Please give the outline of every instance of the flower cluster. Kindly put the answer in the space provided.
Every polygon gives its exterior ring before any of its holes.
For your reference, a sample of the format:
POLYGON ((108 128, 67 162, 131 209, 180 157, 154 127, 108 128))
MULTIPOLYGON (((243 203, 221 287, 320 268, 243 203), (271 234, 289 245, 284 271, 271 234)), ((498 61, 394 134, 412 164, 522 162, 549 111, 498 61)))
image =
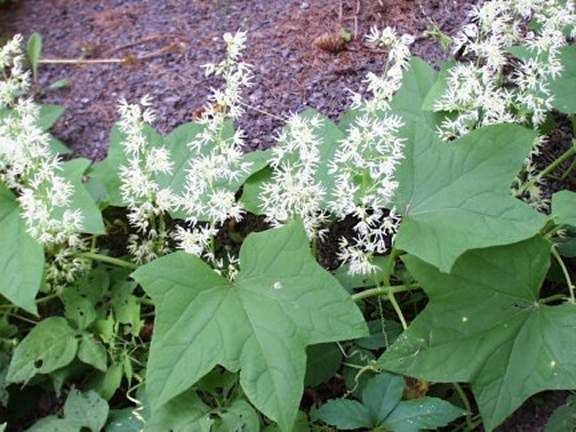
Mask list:
POLYGON ((85 260, 77 257, 77 252, 85 248, 84 242, 80 236, 83 223, 83 218, 80 211, 71 207, 71 202, 74 192, 74 186, 63 174, 63 167, 61 161, 51 148, 51 137, 39 127, 40 115, 40 107, 21 95, 28 87, 29 74, 22 69, 21 37, 17 36, 0 51, 0 65, 4 70, 9 69, 8 78, 0 83, 0 103, 7 112, 0 121, 0 179, 10 188, 18 193, 18 198, 28 233, 39 242, 45 246, 49 263, 46 272, 47 285, 59 285, 59 283, 73 280, 87 265, 85 260))
POLYGON ((348 215, 354 215, 357 221, 354 229, 356 236, 351 240, 343 238, 340 245, 340 258, 349 264, 350 274, 367 274, 378 269, 371 263, 373 255, 385 253, 400 223, 400 216, 392 209, 387 212, 398 184, 395 179, 396 170, 403 157, 404 141, 398 136, 403 123, 400 117, 389 112, 390 101, 401 85, 403 73, 408 65, 410 54, 410 46, 414 40, 410 35, 398 36, 393 29, 387 28, 381 31, 373 28, 368 37, 368 41, 389 51, 385 72, 381 77, 370 73, 367 78, 368 88, 374 97, 366 100, 356 95, 352 98, 358 113, 353 123, 349 126, 346 137, 339 147, 331 164, 331 172, 335 177, 335 187, 331 197, 330 208, 338 217, 343 218, 348 215))
POLYGON ((410 53, 409 45, 414 41, 410 35, 398 36, 392 28, 382 30, 372 29, 368 41, 389 50, 386 72, 381 76, 371 73, 367 76, 367 87, 374 97, 366 99, 359 95, 353 95, 353 104, 357 111, 355 119, 348 128, 346 136, 339 144, 333 156, 321 154, 325 144, 321 132, 324 124, 318 116, 305 114, 291 116, 274 149, 271 165, 273 169, 272 178, 261 189, 262 210, 270 222, 277 224, 296 216, 302 218, 309 237, 313 239, 324 234, 331 215, 340 220, 352 215, 358 220, 354 228, 356 235, 352 240, 342 239, 340 258, 348 264, 352 274, 369 273, 376 270, 371 261, 374 254, 384 254, 400 220, 396 213, 388 210, 397 185, 395 171, 403 156, 403 141, 398 137, 402 122, 399 117, 389 112, 391 98, 400 87, 403 73, 408 64, 410 53), (330 161, 323 161, 327 157, 331 157, 330 161))
POLYGON ((243 211, 236 199, 234 190, 229 185, 237 183, 245 174, 250 172, 252 164, 243 158, 244 134, 241 129, 234 131, 232 120, 238 118, 243 112, 241 102, 242 90, 251 83, 251 71, 249 66, 239 60, 245 47, 246 37, 244 31, 233 34, 225 34, 224 39, 227 46, 227 56, 221 63, 205 66, 207 75, 212 75, 223 78, 224 84, 221 89, 213 89, 209 101, 198 122, 202 129, 188 145, 191 155, 187 169, 185 190, 177 200, 188 224, 187 228, 179 227, 175 237, 181 249, 195 255, 202 256, 212 262, 218 268, 226 267, 233 260, 228 259, 228 264, 216 259, 212 249, 212 239, 226 219, 241 220, 243 211))
POLYGON ((323 125, 321 118, 317 115, 308 116, 294 114, 290 118, 277 140, 277 144, 272 150, 272 156, 270 164, 273 169, 272 179, 265 183, 261 191, 262 210, 271 224, 276 225, 287 221, 296 215, 302 219, 309 237, 314 238, 323 232, 322 227, 327 220, 327 214, 324 206, 328 191, 324 187, 319 177, 318 167, 321 162, 321 150, 323 141, 319 132, 323 125))
POLYGON ((18 97, 26 93, 29 87, 30 79, 30 72, 25 69, 24 64, 24 57, 21 47, 23 39, 21 35, 16 35, 0 49, 0 72, 3 76, 0 82, 0 110, 12 105, 18 97))
POLYGON ((448 70, 446 91, 433 107, 437 111, 448 111, 456 114, 447 117, 439 127, 440 136, 446 141, 464 135, 474 128, 492 124, 513 122, 540 125, 545 119, 545 115, 552 107, 553 97, 548 83, 561 74, 560 49, 567 44, 565 32, 570 29, 573 37, 576 23, 576 7, 572 1, 558 0, 492 0, 474 8, 470 14, 471 21, 455 39, 455 50, 472 61, 458 63, 448 70), (519 53, 514 51, 518 46, 525 47, 527 52, 519 53), (513 69, 512 74, 504 73, 505 66, 513 69), (521 58, 511 60, 512 51, 521 58))
POLYGON ((161 185, 158 180, 158 176, 171 174, 173 170, 173 164, 168 151, 165 147, 151 144, 149 134, 151 124, 155 118, 154 112, 151 107, 151 100, 147 97, 143 97, 139 104, 130 104, 122 99, 119 104, 120 119, 118 126, 123 135, 122 146, 127 162, 119 168, 122 182, 120 188, 123 200, 127 205, 129 210, 128 217, 130 224, 136 228, 139 233, 130 235, 128 249, 138 263, 147 262, 167 252, 168 248, 168 237, 164 224, 164 218, 168 212, 177 208, 177 198, 170 189, 161 185))

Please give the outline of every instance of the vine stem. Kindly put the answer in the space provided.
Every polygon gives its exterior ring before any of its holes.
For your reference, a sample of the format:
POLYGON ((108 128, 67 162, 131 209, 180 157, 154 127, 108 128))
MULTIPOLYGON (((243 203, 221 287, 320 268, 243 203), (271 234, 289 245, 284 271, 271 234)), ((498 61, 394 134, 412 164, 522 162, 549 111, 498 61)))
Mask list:
POLYGON ((407 330, 408 326, 406 320, 398 303, 394 295, 394 291, 389 291, 388 294, 388 298, 394 309, 400 321, 404 331, 407 330))
POLYGON ((354 294, 351 296, 354 301, 359 301, 368 298, 376 296, 389 296, 391 293, 394 294, 411 291, 411 290, 419 288, 419 286, 415 284, 406 284, 408 285, 385 286, 364 290, 364 291, 354 294))
POLYGON ((114 265, 119 267, 135 269, 139 267, 137 265, 124 260, 99 254, 97 253, 87 252, 80 255, 84 257, 96 261, 98 261, 114 265))
POLYGON ((453 386, 455 389, 464 405, 467 412, 466 417, 466 423, 469 430, 473 430, 473 422, 472 417, 473 413, 471 404, 466 394, 463 389, 459 383, 453 383, 453 386))
POLYGON ((576 297, 574 292, 576 288, 573 283, 569 272, 555 246, 552 246, 552 254, 556 259, 561 268, 567 284, 568 284, 570 295, 570 302, 575 305, 576 302, 576 297))
POLYGON ((552 162, 552 163, 536 176, 525 184, 521 191, 524 192, 534 185, 543 178, 550 174, 560 166, 564 162, 568 159, 576 154, 576 140, 572 142, 572 146, 565 152, 552 162))

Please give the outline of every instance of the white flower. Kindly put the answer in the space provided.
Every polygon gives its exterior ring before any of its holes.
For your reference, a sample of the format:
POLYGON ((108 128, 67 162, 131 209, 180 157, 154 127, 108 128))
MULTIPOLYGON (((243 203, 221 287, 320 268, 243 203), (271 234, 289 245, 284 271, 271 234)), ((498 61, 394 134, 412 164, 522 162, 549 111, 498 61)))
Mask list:
POLYGON ((551 109, 553 100, 549 86, 550 80, 559 76, 563 68, 559 58, 560 49, 568 43, 563 31, 576 28, 576 8, 573 1, 555 0, 493 0, 474 7, 470 15, 471 23, 465 26, 455 40, 455 50, 464 50, 464 54, 471 57, 470 63, 458 63, 450 69, 445 92, 435 105, 435 111, 447 111, 457 115, 444 120, 438 131, 442 138, 448 140, 464 135, 473 129, 491 124, 512 122, 523 123, 529 122, 536 127, 544 121, 546 113, 551 109), (515 46, 526 46, 529 51, 529 57, 509 62, 509 49, 515 46), (527 30, 529 20, 538 24, 538 30, 527 30), (504 67, 513 68, 512 72, 504 71, 504 67))

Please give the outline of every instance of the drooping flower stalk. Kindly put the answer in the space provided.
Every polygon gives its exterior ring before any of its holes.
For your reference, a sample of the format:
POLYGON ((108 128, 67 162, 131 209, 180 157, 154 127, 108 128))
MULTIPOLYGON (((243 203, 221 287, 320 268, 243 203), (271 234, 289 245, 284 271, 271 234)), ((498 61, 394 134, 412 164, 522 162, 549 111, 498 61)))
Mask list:
POLYGON ((80 234, 84 220, 80 211, 71 207, 71 200, 75 188, 62 174, 62 164, 60 158, 51 150, 50 137, 40 126, 40 107, 24 95, 29 87, 30 73, 23 69, 22 36, 16 36, 0 50, 0 72, 4 78, 0 82, 0 107, 6 111, 0 122, 0 180, 17 193, 22 215, 29 234, 45 247, 47 257, 46 278, 46 285, 56 287, 73 280, 88 265, 85 260, 76 255, 86 247, 80 234))
POLYGON ((212 239, 224 222, 229 219, 240 221, 244 212, 236 200, 234 191, 225 185, 235 182, 250 171, 252 164, 243 159, 244 133, 240 128, 234 132, 233 120, 237 119, 243 112, 241 101, 243 89, 251 84, 251 67, 239 60, 245 47, 246 35, 243 31, 232 34, 227 33, 223 36, 227 46, 227 57, 218 64, 205 65, 206 75, 222 78, 225 84, 220 88, 212 89, 212 93, 199 121, 203 129, 188 145, 192 154, 187 171, 185 191, 179 198, 178 202, 189 226, 179 228, 175 236, 180 248, 189 253, 206 258, 218 268, 227 267, 231 260, 226 264, 221 260, 217 260, 212 249, 212 239))
POLYGON ((368 37, 368 41, 378 46, 390 50, 384 75, 369 74, 367 78, 368 88, 374 96, 367 100, 356 94, 353 98, 355 107, 358 111, 358 115, 347 131, 347 136, 341 144, 331 164, 331 172, 336 178, 335 188, 331 195, 330 210, 341 219, 352 214, 358 222, 354 225, 355 236, 352 240, 341 238, 339 258, 348 264, 350 274, 368 274, 378 269, 371 261, 375 254, 384 254, 393 240, 394 235, 400 222, 400 217, 391 206, 392 199, 398 186, 395 176, 397 168, 403 158, 404 141, 398 136, 403 123, 400 117, 389 112, 391 99, 401 85, 403 73, 408 64, 413 37, 409 35, 398 36, 392 28, 386 28, 380 31, 373 28, 368 37))
POLYGON ((173 170, 173 164, 168 151, 165 147, 152 145, 149 141, 146 132, 155 119, 155 115, 151 107, 151 100, 147 97, 143 97, 139 104, 130 104, 122 99, 119 104, 120 120, 117 125, 124 136, 122 143, 123 150, 127 160, 126 164, 119 168, 121 181, 120 192, 129 209, 128 218, 131 225, 137 229, 138 233, 130 235, 128 249, 131 254, 138 263, 148 262, 168 252, 168 245, 169 237, 165 228, 164 219, 168 212, 177 208, 177 198, 169 188, 162 187, 157 180, 157 176, 161 174, 170 175, 173 170))

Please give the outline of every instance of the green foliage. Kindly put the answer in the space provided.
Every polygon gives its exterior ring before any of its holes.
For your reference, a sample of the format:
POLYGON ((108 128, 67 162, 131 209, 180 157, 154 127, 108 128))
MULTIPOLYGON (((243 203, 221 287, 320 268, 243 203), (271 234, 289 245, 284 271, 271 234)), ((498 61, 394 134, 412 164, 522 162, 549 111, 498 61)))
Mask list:
POLYGON ((26 382, 36 375, 50 373, 71 363, 75 356, 78 348, 78 342, 74 331, 63 317, 49 317, 37 324, 15 349, 8 371, 7 378, 8 382, 26 382))
POLYGON ((468 252, 459 259, 449 275, 411 255, 403 259, 409 270, 422 285, 430 299, 429 305, 413 322, 410 327, 380 359, 379 363, 388 370, 437 382, 470 382, 486 428, 491 431, 530 396, 542 390, 573 388, 576 384, 573 374, 574 360, 571 351, 563 348, 576 343, 576 307, 572 304, 550 306, 539 298, 539 291, 550 264, 550 243, 538 237, 527 241, 511 245, 468 252))
POLYGON ((100 432, 106 423, 108 417, 109 409, 108 404, 103 400, 94 392, 83 393, 73 388, 68 395, 63 410, 63 417, 51 416, 43 418, 31 427, 27 432, 78 432, 88 430, 91 432, 100 432))
POLYGON ((416 432, 426 429, 434 429, 448 424, 457 418, 466 414, 466 412, 440 399, 428 397, 416 400, 401 401, 405 385, 402 376, 383 373, 370 378, 362 394, 362 403, 354 400, 344 399, 330 400, 315 412, 314 419, 320 420, 341 430, 364 429, 375 430, 388 430, 394 432, 416 432))
POLYGON ((576 401, 574 396, 570 396, 565 404, 556 409, 547 422, 544 432, 572 432, 576 430, 576 401))
POLYGON ((411 68, 406 74, 405 83, 396 96, 394 107, 405 119, 404 133, 406 140, 405 158, 398 172, 400 185, 395 202, 404 219, 397 236, 396 246, 438 267, 443 271, 449 271, 458 257, 467 250, 517 242, 535 235, 544 225, 545 218, 511 195, 510 186, 534 144, 536 137, 534 132, 517 126, 501 125, 487 127, 473 132, 455 142, 447 143, 441 141, 436 135, 434 115, 414 108, 430 88, 431 81, 424 65, 414 61, 411 68))
POLYGON ((366 331, 362 316, 350 298, 334 278, 317 264, 310 253, 306 235, 300 223, 294 222, 284 227, 251 235, 244 241, 240 254, 240 272, 234 284, 217 275, 201 259, 182 253, 168 255, 138 269, 132 276, 143 286, 158 308, 154 339, 151 347, 147 375, 147 389, 153 408, 158 408, 191 386, 218 364, 232 371, 241 370, 240 382, 247 396, 259 410, 279 423, 282 431, 289 431, 294 423, 303 388, 306 360, 305 346, 321 343, 364 336, 366 331))
POLYGON ((41 286, 44 263, 44 255, 42 247, 27 234, 25 223, 20 215, 19 206, 14 194, 0 183, 0 269, 3 276, 0 280, 0 293, 14 304, 31 313, 36 314, 37 308, 34 300, 41 286))
MULTIPOLYGON (((46 263, 62 258, 49 247, 45 249, 27 234, 16 189, 0 180, 0 366, 0 404, 7 408, 0 416, 12 428, 20 428, 12 405, 35 406, 34 394, 53 389, 59 399, 51 414, 30 427, 30 431, 260 432, 303 432, 328 430, 323 423, 342 430, 413 432, 441 428, 457 420, 459 429, 481 417, 486 431, 492 431, 528 398, 542 390, 575 389, 576 314, 573 260, 576 255, 576 193, 564 189, 552 195, 550 216, 543 215, 512 195, 511 184, 523 169, 536 141, 536 132, 519 125, 495 125, 477 129, 450 143, 437 137, 438 123, 453 113, 434 113, 434 103, 446 91, 449 61, 437 72, 420 59, 412 59, 389 111, 402 117, 405 157, 397 172, 398 192, 390 204, 403 218, 390 255, 372 257, 379 269, 370 275, 349 275, 350 265, 336 266, 337 242, 350 232, 348 221, 339 225, 327 214, 328 235, 310 241, 299 219, 271 229, 252 217, 245 224, 226 220, 208 246, 208 254, 202 258, 182 252, 170 253, 144 264, 126 257, 134 230, 127 221, 119 168, 127 164, 122 145, 125 137, 116 125, 111 131, 108 158, 95 163, 79 158, 63 161, 61 175, 75 187, 70 206, 82 213, 82 246, 75 256, 84 273, 61 288, 45 284, 46 263), (471 413, 430 395, 447 395, 442 383, 465 383, 475 397, 475 404, 464 399, 471 413), (346 397, 320 404, 326 393, 345 384, 346 397), (239 274, 228 267, 239 255, 239 274), (411 381, 391 372, 420 379, 411 381)), ((206 131, 200 121, 181 125, 165 136, 146 126, 146 141, 153 147, 166 147, 176 167, 171 175, 157 174, 154 181, 178 194, 185 190, 190 159, 200 157, 187 145, 206 131)), ((262 184, 273 179, 269 150, 244 154, 252 169, 218 186, 235 193, 245 209, 260 215, 262 184)), ((330 169, 336 151, 361 111, 351 110, 337 125, 323 116, 317 132, 323 143, 315 179, 329 195, 335 188, 335 175, 330 169)), ((570 46, 562 50, 563 73, 551 83, 557 111, 575 113, 576 49, 570 46)), ((551 417, 546 432, 573 430, 576 407, 572 398, 551 417)), ((153 228, 166 231, 167 249, 175 249, 170 229, 183 226, 184 213, 175 210, 153 228)), ((39 127, 47 132, 63 114, 62 106, 42 105, 39 127)), ((43 39, 36 33, 28 41, 27 56, 36 77, 43 39)), ((53 155, 71 152, 53 136, 50 140, 53 155)), ((231 120, 223 125, 221 139, 229 139, 236 133, 231 120)), ((532 55, 521 45, 509 51, 518 59, 532 55)), ((0 119, 16 115, 14 110, 0 110, 0 119)), ((321 116, 313 110, 305 110, 301 116, 321 116)), ((539 132, 557 127, 553 121, 539 132)))
POLYGON ((33 74, 34 80, 35 82, 37 79, 38 65, 42 51, 42 39, 41 35, 37 33, 33 33, 28 39, 27 48, 27 56, 31 66, 33 74))
POLYGON ((561 61, 564 69, 558 78, 551 82, 551 89, 553 97, 553 103, 555 108, 562 112, 572 114, 576 113, 576 46, 567 46, 562 49, 561 56, 561 61))

